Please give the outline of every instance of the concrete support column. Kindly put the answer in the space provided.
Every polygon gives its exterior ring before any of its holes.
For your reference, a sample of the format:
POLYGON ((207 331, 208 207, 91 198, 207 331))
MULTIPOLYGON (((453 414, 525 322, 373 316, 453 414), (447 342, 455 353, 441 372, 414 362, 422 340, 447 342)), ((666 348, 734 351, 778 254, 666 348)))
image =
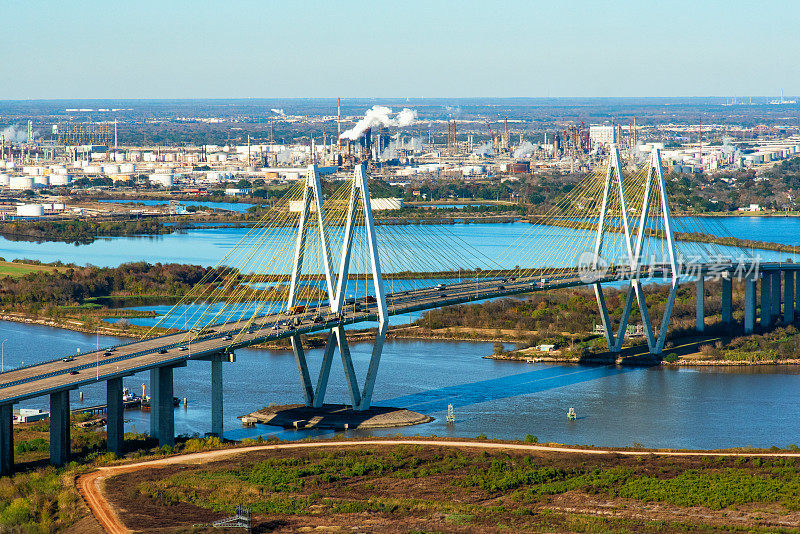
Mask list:
POLYGON ((728 276, 721 279, 722 291, 722 321, 724 324, 728 324, 732 323, 732 278, 728 276))
POLYGON ((800 317, 800 273, 796 272, 794 281, 795 283, 794 295, 795 299, 793 304, 794 306, 794 317, 800 317))
POLYGON ((795 281, 796 275, 794 270, 787 270, 782 271, 784 272, 784 322, 787 324, 794 322, 795 314, 795 281))
POLYGON ((70 449, 70 413, 69 390, 50 393, 50 463, 56 467, 65 465, 69 457, 70 449))
POLYGON ((222 359, 220 355, 215 355, 211 360, 211 379, 212 397, 211 402, 212 406, 211 423, 211 433, 222 439, 223 433, 223 392, 222 369, 222 359))
POLYGON ((4 404, 0 406, 0 475, 9 475, 13 470, 14 453, 13 432, 13 404, 4 404))
POLYGON ((119 456, 123 453, 124 439, 124 406, 122 398, 123 385, 121 377, 109 379, 106 383, 107 387, 107 451, 115 454, 119 456))
POLYGON ((760 325, 762 329, 768 328, 772 320, 771 313, 771 304, 772 300, 770 295, 772 286, 771 279, 771 274, 768 272, 763 272, 761 279, 761 294, 760 325))
POLYGON ((756 310, 756 283, 754 278, 748 277, 744 277, 744 333, 751 333, 754 331, 756 310))
POLYGON ((771 314, 773 321, 777 321, 781 314, 781 286, 780 271, 773 271, 772 276, 772 284, 771 295, 772 299, 771 308, 771 314))
POLYGON ((157 438, 160 446, 174 446, 174 415, 173 392, 173 368, 168 366, 155 368, 150 370, 151 378, 151 435, 157 438))
POLYGON ((704 277, 701 273, 697 278, 696 285, 696 330, 703 333, 705 324, 704 323, 704 300, 705 296, 704 289, 704 277))

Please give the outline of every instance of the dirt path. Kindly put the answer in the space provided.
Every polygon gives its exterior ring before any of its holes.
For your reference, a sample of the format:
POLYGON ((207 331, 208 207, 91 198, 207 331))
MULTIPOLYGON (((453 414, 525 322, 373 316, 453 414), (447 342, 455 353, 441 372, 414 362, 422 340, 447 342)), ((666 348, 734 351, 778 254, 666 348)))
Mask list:
POLYGON ((101 486, 104 479, 123 473, 143 469, 154 468, 183 463, 204 463, 228 456, 250 452, 285 449, 334 448, 374 445, 427 445, 445 447, 462 447, 497 450, 535 451, 601 455, 616 454, 630 456, 650 456, 696 457, 709 456, 744 457, 800 457, 800 452, 755 453, 733 452, 677 451, 598 449, 589 449, 573 447, 552 447, 543 445, 428 439, 417 439, 387 440, 381 439, 367 440, 285 443, 218 450, 188 454, 124 465, 101 468, 78 478, 77 483, 78 489, 95 517, 109 534, 127 534, 131 532, 119 518, 112 504, 106 499, 101 486))

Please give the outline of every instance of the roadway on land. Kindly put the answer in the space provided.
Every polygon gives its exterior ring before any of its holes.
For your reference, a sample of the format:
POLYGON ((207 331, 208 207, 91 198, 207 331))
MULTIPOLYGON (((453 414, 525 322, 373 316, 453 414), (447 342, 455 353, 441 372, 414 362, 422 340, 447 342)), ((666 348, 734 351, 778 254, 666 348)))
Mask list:
POLYGON ((634 450, 626 449, 593 449, 573 447, 563 447, 513 443, 446 440, 412 438, 403 440, 389 439, 378 439, 345 441, 297 442, 234 448, 188 454, 112 467, 101 467, 97 470, 79 477, 76 483, 81 494, 95 517, 109 534, 126 534, 133 532, 126 527, 104 495, 102 488, 102 481, 109 477, 137 470, 163 467, 176 464, 202 464, 232 455, 271 450, 369 446, 404 445, 420 445, 463 448, 474 448, 488 450, 511 450, 527 452, 549 452, 575 454, 606 455, 614 454, 630 456, 719 457, 800 457, 799 452, 776 452, 754 453, 732 452, 634 450))
MULTIPOLYGON (((290 315, 282 312, 255 318, 242 316, 240 320, 209 326, 198 332, 182 331, 86 353, 77 354, 0 373, 0 404, 13 403, 53 392, 76 388, 111 378, 130 375, 164 365, 183 365, 187 360, 207 358, 212 355, 260 343, 269 342, 302 334, 320 333, 334 327, 376 320, 378 316, 378 307, 374 297, 367 296, 357 299, 348 299, 341 313, 322 312, 311 307, 301 313, 290 315)), ((579 270, 569 270, 546 275, 472 280, 388 294, 386 299, 389 316, 510 295, 582 285, 587 285, 579 270)), ((627 279, 632 275, 628 269, 616 268, 604 274, 600 283, 627 279)), ((658 266, 655 270, 649 265, 646 272, 651 276, 666 272, 667 266, 658 266)))

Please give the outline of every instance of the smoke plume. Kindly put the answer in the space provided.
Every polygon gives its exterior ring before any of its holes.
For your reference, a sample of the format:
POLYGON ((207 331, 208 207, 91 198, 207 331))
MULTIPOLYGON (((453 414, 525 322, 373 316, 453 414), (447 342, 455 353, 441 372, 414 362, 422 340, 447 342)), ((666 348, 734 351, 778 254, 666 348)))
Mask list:
POLYGON ((0 131, 0 136, 4 137, 6 141, 15 142, 24 142, 28 141, 28 134, 27 129, 21 126, 19 127, 12 125, 0 131))
POLYGON ((479 156, 483 156, 494 155, 494 150, 491 142, 485 142, 479 146, 474 149, 473 153, 479 156))
POLYGON ((518 159, 530 157, 533 153, 535 148, 533 144, 529 141, 525 141, 520 144, 514 152, 513 157, 518 159))
POLYGON ((393 118, 391 117, 392 109, 384 106, 376 105, 369 109, 363 118, 357 122, 355 126, 342 133, 340 139, 358 140, 368 128, 386 126, 403 127, 411 125, 417 119, 417 111, 408 108, 404 108, 393 118))

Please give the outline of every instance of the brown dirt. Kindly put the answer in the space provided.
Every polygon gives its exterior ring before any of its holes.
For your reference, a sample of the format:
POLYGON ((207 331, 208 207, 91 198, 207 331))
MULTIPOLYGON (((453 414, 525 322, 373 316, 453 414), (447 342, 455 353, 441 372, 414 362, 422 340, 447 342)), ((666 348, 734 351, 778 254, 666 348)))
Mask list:
MULTIPOLYGON (((313 454, 320 447, 334 451, 351 450, 356 447, 382 452, 395 450, 398 443, 417 446, 413 455, 425 461, 456 446, 463 455, 473 457, 514 455, 535 457, 537 464, 562 468, 597 465, 629 467, 653 477, 673 477, 691 468, 708 467, 708 457, 726 456, 715 461, 715 467, 735 467, 739 453, 654 453, 643 451, 601 451, 483 442, 434 441, 413 439, 400 441, 298 443, 199 453, 102 470, 103 476, 112 476, 105 485, 106 495, 125 525, 140 532, 182 532, 199 523, 208 523, 227 516, 225 512, 216 512, 185 503, 165 506, 138 491, 139 483, 163 479, 180 472, 234 470, 270 458, 301 457, 313 454)), ((800 512, 790 512, 777 505, 756 505, 717 510, 638 501, 572 491, 527 505, 524 514, 506 514, 502 517, 507 531, 537 531, 543 527, 552 533, 573 531, 570 521, 584 521, 583 516, 624 521, 627 528, 637 532, 647 530, 647 521, 666 521, 658 532, 691 531, 703 525, 710 532, 739 529, 780 527, 794 529, 800 528, 800 512)), ((313 510, 301 515, 268 515, 255 517, 258 532, 345 531, 374 532, 405 532, 413 530, 455 532, 493 532, 502 530, 500 526, 476 516, 465 523, 432 505, 411 513, 366 513, 332 514, 313 510)), ((453 486, 449 474, 434 474, 420 478, 397 478, 390 475, 348 478, 314 487, 312 491, 330 498, 363 501, 375 494, 385 498, 410 499, 443 504, 456 503, 483 507, 502 505, 511 510, 524 507, 507 495, 489 493, 479 489, 453 486)), ((92 486, 91 474, 81 478, 81 488, 92 486)))

